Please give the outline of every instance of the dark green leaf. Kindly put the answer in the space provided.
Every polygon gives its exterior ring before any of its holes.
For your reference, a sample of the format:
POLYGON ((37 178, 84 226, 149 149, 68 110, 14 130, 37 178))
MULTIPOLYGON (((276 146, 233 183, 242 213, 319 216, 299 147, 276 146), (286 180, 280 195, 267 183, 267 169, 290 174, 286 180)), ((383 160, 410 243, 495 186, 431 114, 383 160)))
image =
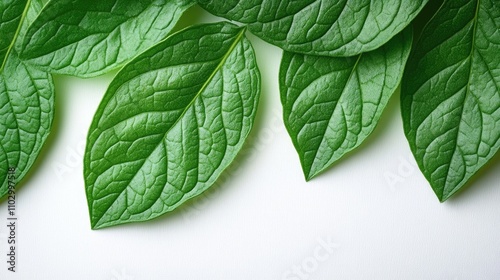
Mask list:
POLYGON ((393 0, 381 1, 359 0, 343 0, 339 1, 323 0, 285 0, 281 1, 269 0, 198 0, 201 6, 216 15, 247 24, 250 31, 263 39, 288 51, 316 55, 341 56, 352 56, 378 48, 404 29, 426 4, 429 0, 393 0))
POLYGON ((500 145, 500 2, 491 0, 475 1, 454 0, 445 2, 423 31, 408 64, 403 81, 402 92, 402 112, 405 132, 411 148, 419 166, 440 200, 445 201, 463 186, 498 150, 500 145))
POLYGON ((411 30, 406 30, 379 49, 353 57, 343 58, 313 56, 284 52, 280 72, 280 88, 285 124, 299 155, 306 180, 310 179, 327 168, 348 152, 359 146, 374 129, 390 97, 397 88, 403 73, 404 66, 410 52, 412 39, 411 30))
POLYGON ((22 46, 21 57, 26 60, 48 71, 56 73, 74 75, 84 77, 95 76, 120 67, 133 57, 163 39, 172 29, 184 11, 193 4, 191 0, 144 0, 132 1, 124 0, 102 1, 72 0, 60 0, 49 2, 27 31, 22 46))
POLYGON ((220 174, 232 162, 252 127, 260 90, 260 77, 251 45, 244 35, 244 30, 228 23, 219 23, 190 28, 173 35, 136 58, 119 72, 107 91, 97 111, 89 132, 84 161, 85 182, 92 227, 98 228, 130 222, 147 220, 173 210, 188 199, 198 195, 212 185, 220 174))

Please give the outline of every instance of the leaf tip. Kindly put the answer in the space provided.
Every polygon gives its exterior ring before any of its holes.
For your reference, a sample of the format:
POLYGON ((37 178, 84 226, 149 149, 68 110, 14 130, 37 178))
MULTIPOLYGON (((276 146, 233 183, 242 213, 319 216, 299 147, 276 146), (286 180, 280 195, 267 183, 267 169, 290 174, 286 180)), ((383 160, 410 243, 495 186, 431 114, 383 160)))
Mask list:
POLYGON ((446 194, 444 194, 440 196, 438 196, 438 198, 441 204, 442 203, 443 203, 449 199, 452 195, 451 193, 449 194, 444 195, 446 194))
POLYGON ((90 225, 92 230, 96 230, 106 227, 102 222, 100 224, 99 222, 100 220, 96 218, 91 216, 90 221, 90 225))
POLYGON ((304 170, 303 174, 304 172, 304 175, 305 181, 308 182, 312 180, 316 175, 316 173, 313 173, 309 171, 304 170))
POLYGON ((97 223, 91 220, 91 224, 90 225, 92 230, 96 230, 100 228, 97 226, 97 223))
POLYGON ((91 222, 91 230, 98 230, 104 228, 109 227, 108 225, 104 224, 100 223, 102 224, 99 224, 91 222))

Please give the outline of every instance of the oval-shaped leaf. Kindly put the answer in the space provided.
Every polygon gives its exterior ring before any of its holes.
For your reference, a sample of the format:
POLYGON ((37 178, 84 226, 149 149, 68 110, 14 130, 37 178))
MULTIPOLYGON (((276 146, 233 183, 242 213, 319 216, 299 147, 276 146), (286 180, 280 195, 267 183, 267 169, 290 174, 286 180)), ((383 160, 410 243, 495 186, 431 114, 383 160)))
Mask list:
POLYGON ((22 17, 24 11, 28 1, 26 0, 2 0, 0 3, 0 72, 4 65, 9 51, 18 31, 22 17))
POLYGON ((244 35, 244 30, 227 22, 189 28, 173 35, 136 58, 122 69, 113 80, 100 105, 90 128, 84 161, 86 189, 92 228, 99 228, 128 222, 148 220, 173 210, 185 201, 199 194, 212 185, 220 174, 231 162, 239 151, 253 124, 260 90, 260 77, 252 47, 244 35))
POLYGON ((25 176, 37 157, 50 132, 54 111, 54 88, 51 75, 26 65, 18 59, 16 52, 12 49, 2 73, 0 73, 0 197, 5 195, 8 191, 8 180, 7 176, 9 168, 15 168, 15 183, 17 183, 25 176))
POLYGON ((359 146, 374 129, 390 97, 398 86, 403 73, 404 66, 410 52, 412 40, 411 30, 407 29, 379 49, 353 57, 343 58, 313 56, 284 52, 280 72, 280 87, 285 125, 299 155, 306 180, 310 179, 324 170, 348 152, 359 146))
POLYGON ((102 1, 72 0, 59 0, 48 2, 40 14, 27 31, 22 46, 21 57, 43 69, 51 72, 85 77, 96 76, 120 67, 136 55, 155 44, 168 35, 184 11, 193 4, 194 0, 144 0, 132 1, 124 0, 102 1))
POLYGON ((402 113, 405 132, 412 151, 421 170, 429 182, 440 201, 445 201, 463 186, 498 150, 500 145, 500 2, 491 0, 454 0, 445 2, 424 30, 409 61, 402 85, 402 113))
POLYGON ((250 31, 263 39, 288 51, 314 55, 341 56, 352 56, 378 48, 404 29, 426 4, 429 0, 390 0, 386 1, 354 0, 333 1, 329 0, 284 0, 280 1, 270 0, 198 0, 201 6, 216 15, 247 24, 250 31))

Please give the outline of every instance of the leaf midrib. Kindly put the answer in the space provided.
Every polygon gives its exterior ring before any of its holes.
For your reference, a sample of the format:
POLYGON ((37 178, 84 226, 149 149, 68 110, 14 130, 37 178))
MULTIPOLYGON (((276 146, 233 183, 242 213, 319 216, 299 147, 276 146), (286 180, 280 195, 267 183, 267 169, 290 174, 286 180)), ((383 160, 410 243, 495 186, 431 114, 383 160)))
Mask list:
POLYGON ((324 142, 326 133, 331 122, 333 116, 340 102, 339 102, 341 98, 345 93, 346 91, 346 87, 353 77, 356 72, 357 72, 357 68, 362 57, 363 57, 363 53, 359 55, 358 56, 352 68, 341 93, 340 92, 339 98, 336 103, 329 118, 328 117, 328 122, 322 134, 321 141, 315 153, 313 163, 312 161, 311 167, 307 175, 306 176, 306 180, 308 181, 310 180, 320 172, 324 169, 324 166, 320 169, 313 173, 311 173, 317 161, 317 156, 322 143, 324 142))
MULTIPOLYGON (((475 47, 476 36, 478 20, 478 16, 480 5, 481 0, 477 0, 475 13, 473 19, 472 36, 471 49, 469 53, 468 58, 470 60, 469 67, 469 71, 467 83, 465 84, 466 90, 464 98, 464 104, 467 98, 467 97, 471 95, 470 86, 471 78, 472 74, 473 54, 476 48, 475 47)), ((462 121, 464 110, 465 105, 462 104, 460 113, 461 117, 458 127, 455 139, 455 146, 448 165, 445 178, 446 178, 442 191, 441 196, 439 198, 441 202, 445 201, 448 198, 455 192, 458 190, 461 184, 454 186, 452 190, 445 196, 446 188, 448 184, 448 180, 451 167, 451 161, 459 149, 458 144, 458 140, 462 125, 462 121)), ((464 172, 467 173, 467 165, 464 172)), ((462 177, 461 182, 464 181, 462 177)))
POLYGON ((28 10, 31 3, 31 0, 27 0, 27 1, 22 14, 18 25, 14 35, 8 48, 1 65, 0 66, 0 73, 4 72, 3 71, 9 56, 14 46, 18 36, 21 30, 21 28, 24 22, 28 10))

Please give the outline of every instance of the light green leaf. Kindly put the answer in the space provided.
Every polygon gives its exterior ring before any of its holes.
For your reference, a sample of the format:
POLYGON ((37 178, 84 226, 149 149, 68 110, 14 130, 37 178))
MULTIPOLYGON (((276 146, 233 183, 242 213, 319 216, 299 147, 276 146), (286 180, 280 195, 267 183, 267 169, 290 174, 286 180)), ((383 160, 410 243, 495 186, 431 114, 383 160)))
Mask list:
POLYGON ((390 97, 396 89, 403 74, 404 66, 410 52, 412 40, 411 31, 408 29, 395 37, 388 43, 376 50, 353 57, 342 58, 314 56, 284 52, 280 72, 280 87, 284 116, 284 122, 299 155, 304 173, 307 180, 312 178, 327 168, 347 153, 361 144, 374 129, 390 97))
POLYGON ((247 24, 250 31, 263 39, 288 51, 314 55, 339 56, 352 56, 378 48, 404 29, 426 4, 429 0, 388 0, 382 1, 360 0, 343 0, 339 1, 323 0, 284 0, 280 1, 270 0, 198 0, 199 4, 208 11, 216 15, 247 24))
POLYGON ((244 30, 227 22, 189 28, 173 35, 136 58, 120 71, 110 85, 96 113, 89 132, 84 161, 84 170, 87 196, 92 228, 100 228, 124 223, 148 220, 173 210, 187 200, 201 193, 212 185, 226 167, 232 162, 252 127, 260 91, 260 77, 252 47, 244 35, 244 30))
MULTIPOLYGON (((5 196, 9 191, 9 183, 17 185, 25 176, 35 161, 50 132, 54 111, 54 88, 51 75, 36 69, 19 60, 17 51, 13 48, 18 41, 18 36, 22 25, 25 25, 28 11, 28 6, 21 8, 22 13, 20 17, 23 21, 18 21, 5 54, 5 58, 0 66, 0 197, 5 196), (14 178, 8 178, 9 169, 15 169, 14 178)), ((31 3, 23 1, 27 5, 31 3)), ((6 18, 2 16, 2 21, 6 18)))
POLYGON ((69 0, 49 1, 26 33, 22 46, 21 57, 45 70, 56 73, 74 75, 84 77, 96 76, 120 67, 136 55, 163 39, 172 29, 184 11, 193 4, 193 0, 141 0, 135 1, 121 0, 105 1, 69 0))
POLYGON ((27 0, 2 0, 0 3, 0 73, 6 61, 9 51, 18 31, 22 17, 23 13, 28 2, 27 0))
POLYGON ((445 201, 463 186, 498 150, 500 145, 500 2, 491 0, 474 1, 455 0, 446 2, 424 29, 409 61, 402 85, 402 113, 405 132, 412 151, 421 170, 429 182, 440 201, 445 201))
POLYGON ((0 197, 4 196, 8 190, 7 170, 12 167, 16 169, 16 184, 25 176, 37 157, 50 132, 54 110, 54 88, 52 79, 50 74, 30 67, 19 60, 15 51, 11 51, 3 71, 0 76, 0 197))

